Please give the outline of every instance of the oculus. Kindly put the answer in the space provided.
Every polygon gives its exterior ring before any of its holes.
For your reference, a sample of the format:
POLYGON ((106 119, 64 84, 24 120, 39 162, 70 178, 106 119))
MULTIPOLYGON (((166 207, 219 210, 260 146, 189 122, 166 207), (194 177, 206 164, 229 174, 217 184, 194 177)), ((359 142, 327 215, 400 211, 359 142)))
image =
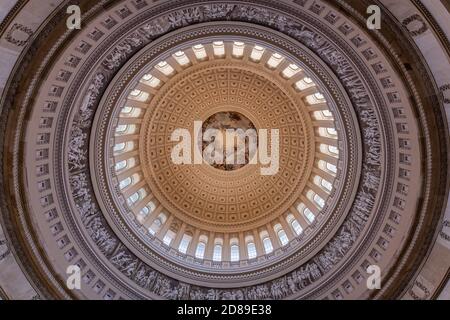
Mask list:
MULTIPOLYGON (((236 170, 247 165, 250 161, 250 152, 249 148, 251 143, 255 146, 253 139, 257 139, 255 126, 249 119, 242 114, 237 112, 218 112, 209 117, 202 125, 202 131, 203 135, 209 130, 217 130, 222 134, 213 139, 222 138, 227 138, 226 143, 228 143, 223 150, 223 159, 226 159, 220 163, 212 163, 211 165, 217 169, 228 171, 236 170), (244 134, 249 130, 249 135, 244 134)), ((202 151, 203 153, 208 146, 208 141, 203 141, 201 136, 200 138, 202 146, 202 151)))
POLYGON ((228 171, 237 169, 247 164, 261 164, 260 173, 263 175, 276 175, 279 169, 279 129, 261 129, 258 131, 250 126, 251 122, 238 113, 233 113, 221 112, 209 118, 206 123, 199 121, 194 121, 193 135, 198 139, 192 139, 191 132, 187 129, 178 128, 173 131, 170 138, 172 142, 178 142, 173 148, 171 154, 171 159, 174 164, 191 164, 198 165, 204 162, 208 163, 216 168, 228 171), (191 146, 194 141, 195 145, 191 146))

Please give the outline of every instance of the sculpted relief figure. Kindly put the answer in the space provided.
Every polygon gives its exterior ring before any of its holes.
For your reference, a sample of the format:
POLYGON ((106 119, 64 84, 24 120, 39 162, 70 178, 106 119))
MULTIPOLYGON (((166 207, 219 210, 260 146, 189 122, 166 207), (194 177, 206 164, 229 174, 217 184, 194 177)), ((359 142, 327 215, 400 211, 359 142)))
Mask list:
POLYGON ((217 19, 226 17, 233 9, 235 5, 225 4, 212 4, 210 5, 205 5, 203 8, 203 12, 205 17, 211 19, 217 19))
POLYGON ((128 54, 129 54, 133 52, 133 48, 131 45, 124 41, 117 45, 113 52, 108 55, 105 59, 103 63, 104 67, 109 70, 113 70, 114 68, 119 67, 126 58, 128 54))
POLYGON ((191 291, 190 294, 190 299, 193 300, 201 300, 205 299, 205 295, 202 290, 198 289, 197 290, 191 291))
POLYGON ((178 295, 176 298, 176 299, 181 300, 185 300, 189 299, 190 289, 191 289, 189 284, 183 283, 179 283, 178 291, 178 295))
POLYGON ((155 36, 165 32, 167 30, 157 21, 153 21, 151 22, 146 24, 138 30, 142 31, 140 32, 145 35, 147 39, 153 39, 155 36))
POLYGON ((146 267, 143 265, 141 265, 135 275, 134 281, 135 279, 136 283, 143 287, 145 284, 148 278, 147 271, 146 267))
POLYGON ((69 142, 68 159, 69 169, 70 171, 82 169, 85 167, 84 161, 86 160, 87 150, 83 149, 85 141, 87 137, 87 134, 82 132, 81 128, 78 127, 73 130, 71 134, 71 138, 69 142))
POLYGON ((287 284, 291 293, 293 294, 297 292, 298 290, 298 286, 293 276, 288 276, 287 279, 287 284))
POLYGON ((152 270, 142 263, 141 265, 136 273, 135 272, 134 278, 135 282, 142 287, 151 290, 155 280, 157 276, 156 271, 152 270))
POLYGON ((130 263, 122 265, 124 266, 120 269, 127 277, 131 277, 135 270, 137 266, 138 262, 137 258, 130 263))
POLYGON ((105 255, 109 256, 114 250, 118 244, 118 240, 112 236, 110 232, 104 227, 101 219, 98 215, 90 220, 92 221, 86 222, 86 227, 90 235, 93 240, 102 251, 105 255))
POLYGON ((74 124, 72 128, 70 141, 69 142, 68 158, 69 168, 70 171, 80 170, 86 167, 85 163, 87 154, 86 145, 87 133, 83 130, 89 127, 93 112, 92 108, 100 93, 100 89, 103 85, 106 77, 101 73, 97 73, 88 88, 85 98, 84 98, 78 113, 74 118, 74 124))
POLYGON ((363 169, 364 182, 363 186, 368 189, 375 190, 376 190, 380 183, 380 177, 376 175, 379 173, 375 171, 370 167, 365 164, 363 165, 364 171, 363 169))
POLYGON ((110 262, 119 268, 119 270, 124 270, 128 265, 132 264, 133 259, 129 253, 124 249, 120 249, 110 260, 110 262))
POLYGON ((82 221, 85 223, 96 214, 97 211, 95 205, 94 207, 90 201, 83 201, 79 203, 76 203, 76 206, 79 213, 82 221))
POLYGON ((88 197, 89 193, 87 187, 88 187, 87 182, 87 177, 85 173, 83 173, 78 175, 74 175, 70 177, 70 182, 73 189, 73 194, 74 198, 80 198, 83 200, 87 200, 89 196, 88 197))
POLYGON ((100 93, 100 89, 101 89, 106 79, 105 75, 99 72, 100 73, 96 73, 91 84, 89 86, 85 97, 80 108, 80 116, 81 120, 80 120, 82 124, 87 125, 86 121, 90 118, 93 112, 92 108, 100 93))

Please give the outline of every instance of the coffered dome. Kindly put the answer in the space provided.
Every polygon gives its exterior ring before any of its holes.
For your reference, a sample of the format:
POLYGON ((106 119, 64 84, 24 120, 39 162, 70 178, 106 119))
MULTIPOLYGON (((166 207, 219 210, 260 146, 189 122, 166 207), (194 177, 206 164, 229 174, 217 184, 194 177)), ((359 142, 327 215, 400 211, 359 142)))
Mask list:
MULTIPOLYGON (((304 229, 312 229, 316 216, 320 214, 333 188, 339 156, 337 133, 333 116, 320 90, 300 67, 279 54, 270 52, 264 47, 236 41, 193 45, 186 51, 177 51, 171 57, 184 57, 182 61, 160 62, 141 78, 126 98, 118 115, 117 126, 112 130, 114 142, 109 158, 114 157, 115 167, 109 173, 112 177, 109 185, 119 185, 119 197, 124 196, 124 205, 133 211, 137 221, 143 225, 151 235, 160 234, 164 243, 183 251, 190 247, 191 256, 203 243, 199 239, 210 239, 223 245, 223 257, 230 251, 234 238, 238 247, 243 246, 239 256, 248 257, 247 247, 254 245, 261 256, 287 244, 286 239, 291 240, 302 234, 304 229), (174 143, 169 139, 176 128, 189 128, 193 137, 194 121, 204 121, 221 112, 239 112, 259 129, 279 129, 283 138, 280 142, 280 167, 276 175, 261 175, 261 166, 249 165, 235 171, 218 171, 206 163, 199 166, 174 164, 171 158, 174 143), (214 55, 214 49, 223 46, 223 57, 214 55), (198 54, 201 49, 208 48, 212 56, 198 54), (157 74, 160 66, 165 66, 167 75, 157 74), (239 47, 243 51, 241 56, 232 55, 239 47), (261 56, 252 57, 256 52, 262 52, 261 56), (277 62, 270 66, 275 57, 279 57, 277 62)), ((213 252, 209 250, 206 254, 211 261, 213 252)))
MULTIPOLYGON (((367 30, 365 2, 312 0, 196 1, 103 0, 96 4, 82 0, 82 30, 68 30, 64 20, 46 18, 66 11, 63 2, 55 10, 46 2, 35 21, 46 21, 40 29, 19 24, 21 17, 35 7, 33 0, 15 6, 0 26, 0 34, 6 42, 1 49, 17 52, 11 60, 20 70, 11 69, 1 102, 2 144, 1 209, 6 251, 8 267, 24 279, 3 296, 14 299, 20 290, 42 298, 87 299, 331 299, 436 298, 443 290, 450 262, 447 200, 448 196, 448 94, 450 49, 445 33, 450 26, 437 23, 432 16, 440 5, 429 7, 415 0, 396 7, 389 1, 376 1, 382 9, 384 27, 379 30, 367 30), (65 283, 68 267, 79 267, 82 277, 82 290, 70 291, 65 283), (375 291, 366 284, 374 265, 382 271, 382 287, 375 291), (22 272, 18 266, 28 259, 36 261, 22 272), (431 57, 425 46, 436 49, 440 58, 431 57), (425 25, 416 31, 416 22, 425 25)), ((7 279, 0 275, 0 290, 7 279)))

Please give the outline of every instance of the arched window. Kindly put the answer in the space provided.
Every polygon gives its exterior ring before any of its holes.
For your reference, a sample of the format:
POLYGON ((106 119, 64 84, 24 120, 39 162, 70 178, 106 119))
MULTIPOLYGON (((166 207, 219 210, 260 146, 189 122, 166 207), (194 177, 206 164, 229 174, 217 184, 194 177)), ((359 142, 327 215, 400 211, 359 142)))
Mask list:
POLYGON ((323 180, 322 178, 320 183, 323 188, 330 192, 331 192, 332 188, 332 184, 328 181, 324 179, 323 180))
POLYGON ((326 168, 330 171, 334 173, 337 173, 337 167, 334 165, 330 163, 326 163, 326 168))
POLYGON ((332 184, 326 180, 321 177, 317 175, 314 178, 314 183, 318 186, 325 190, 327 193, 331 192, 332 188, 332 184))
POLYGON ((320 93, 317 93, 310 95, 306 97, 306 101, 311 105, 319 104, 322 103, 326 102, 323 95, 320 93))
POLYGON ((267 62, 267 66, 270 68, 275 69, 284 59, 284 58, 281 54, 277 53, 273 53, 272 55, 267 62))
POLYGON ((121 161, 117 163, 116 162, 115 169, 116 172, 121 170, 125 168, 126 168, 127 164, 127 162, 128 161, 125 160, 121 161))
POLYGON ((150 74, 147 74, 143 76, 141 82, 143 82, 148 85, 154 88, 157 88, 161 82, 158 78, 150 74))
MULTIPOLYGON (((330 134, 329 129, 330 128, 320 127, 319 126, 318 131, 319 135, 323 137, 326 137, 332 139, 337 139, 337 136, 335 135, 330 134)), ((324 118, 326 119, 324 120, 330 120, 328 119, 324 118)))
POLYGON ((269 237, 267 235, 264 239, 263 237, 263 244, 266 255, 267 254, 271 253, 273 250, 272 242, 271 241, 269 237))
POLYGON ((288 244, 289 240, 287 236, 280 223, 279 223, 274 226, 274 230, 277 235, 282 246, 284 246, 288 244))
POLYGON ((215 56, 220 57, 224 56, 225 54, 225 47, 223 41, 214 41, 213 44, 213 51, 215 56))
POLYGON ((115 132, 117 133, 115 134, 122 134, 126 132, 128 128, 128 125, 118 125, 116 128, 115 132))
MULTIPOLYGON (((322 111, 316 111, 312 113, 314 120, 334 120, 331 118, 326 116, 324 112, 322 111)), ((321 131, 324 132, 320 135, 328 137, 328 134, 326 134, 326 130, 324 128, 320 127, 319 130, 319 135, 321 131), (321 130, 322 129, 324 130, 321 130)))
POLYGON ((122 180, 119 184, 119 188, 122 190, 131 185, 132 183, 132 178, 130 177, 125 178, 127 179, 122 180))
POLYGON ((127 143, 118 143, 120 144, 116 144, 113 149, 114 152, 120 152, 124 150, 125 150, 126 144, 127 143))
POLYGON ((337 147, 328 145, 328 150, 330 154, 337 155, 339 154, 339 151, 337 147))
POLYGON ((324 99, 324 95, 322 93, 318 92, 319 93, 315 93, 314 96, 317 100, 322 100, 324 99))
POLYGON ((116 155, 118 154, 122 154, 132 150, 135 148, 135 145, 133 141, 129 141, 125 143, 120 143, 115 145, 113 149, 113 150, 116 155))
POLYGON ((328 134, 332 136, 337 136, 337 132, 335 128, 328 128, 326 129, 328 134))
POLYGON ((179 64, 182 66, 188 65, 190 62, 189 58, 186 55, 183 51, 177 51, 173 56, 178 63, 179 64))
MULTIPOLYGON (((307 191, 306 196, 307 198, 319 208, 323 208, 325 204, 325 200, 315 192, 311 189, 307 191)), ((301 209, 299 204, 298 210, 299 212, 303 212, 303 209, 306 207, 303 203, 301 209)))
POLYGON ((138 192, 137 192, 133 194, 127 199, 128 206, 129 205, 130 206, 134 204, 138 201, 140 197, 138 192))
POLYGON ((130 93, 130 96, 135 97, 139 96, 142 92, 143 91, 139 90, 135 89, 136 90, 132 90, 130 93))
POLYGON ((214 246, 213 255, 213 261, 221 261, 222 259, 222 246, 221 244, 217 244, 214 246))
POLYGON ((146 101, 149 97, 149 93, 139 90, 133 90, 128 97, 129 99, 138 101, 142 101, 142 102, 146 101))
POLYGON ((303 212, 309 223, 313 223, 315 219, 315 217, 313 213, 309 208, 305 208, 303 212))
POLYGON ((244 53, 245 43, 239 41, 235 41, 233 44, 232 55, 238 58, 242 57, 244 53))
POLYGON ((248 257, 249 259, 253 259, 257 257, 257 253, 255 244, 254 242, 251 242, 247 243, 247 249, 248 257))
POLYGON ((155 218, 154 224, 156 227, 156 229, 159 229, 162 225, 161 219, 157 218, 156 220, 155 218))
POLYGON ((312 84, 313 82, 314 81, 310 78, 308 77, 304 77, 306 78, 303 78, 303 81, 308 84, 312 84))
POLYGON ((156 204, 155 206, 154 202, 150 201, 146 206, 147 209, 148 207, 149 213, 153 212, 156 208, 156 204))
POLYGON ((320 152, 324 154, 330 155, 331 156, 336 157, 339 155, 339 151, 337 147, 326 144, 320 144, 320 152))
POLYGON ((164 213, 160 213, 158 217, 154 220, 152 224, 149 228, 149 233, 153 235, 157 233, 165 222, 166 222, 167 218, 167 217, 164 213))
POLYGON ((138 218, 140 222, 141 221, 142 222, 146 216, 155 210, 156 207, 154 203, 152 202, 150 202, 140 210, 138 218))
POLYGON ((296 235, 300 235, 303 231, 303 229, 295 217, 291 214, 289 214, 286 218, 286 220, 291 226, 296 235))
POLYGON ((335 176, 337 172, 337 167, 334 165, 328 162, 321 160, 319 160, 318 165, 319 168, 323 171, 333 176, 335 176))
POLYGON ((230 241, 230 260, 234 262, 237 261, 239 261, 240 257, 239 246, 239 242, 238 238, 231 238, 230 241))
POLYGON ((236 262, 234 261, 239 261, 240 256, 239 255, 239 246, 236 244, 232 244, 230 248, 231 257, 231 261, 236 262))
POLYGON ((291 64, 283 70, 282 73, 283 76, 288 79, 293 77, 296 74, 302 70, 295 64, 291 64))
POLYGON ((277 234, 280 241, 282 245, 283 246, 287 245, 289 242, 289 240, 284 230, 282 229, 280 229, 277 234))
POLYGON ((256 62, 260 61, 264 53, 265 49, 263 47, 256 45, 255 45, 250 55, 250 59, 256 62))
POLYGON ((257 257, 257 252, 255 243, 254 239, 252 235, 247 235, 245 238, 245 243, 247 254, 248 259, 253 259, 257 257))
POLYGON ((325 202, 319 195, 315 194, 313 198, 313 201, 321 208, 323 208, 325 204, 325 202))
POLYGON ((195 256, 195 257, 199 259, 203 259, 204 257, 205 252, 206 248, 206 243, 204 242, 199 242, 196 249, 195 256))
POLYGON ((123 114, 127 115, 131 113, 132 113, 134 108, 133 107, 125 106, 121 109, 121 114, 123 114))
POLYGON ((144 111, 140 108, 128 106, 124 106, 121 111, 120 116, 122 118, 138 118, 143 112, 144 111))
POLYGON ((167 245, 168 247, 171 244, 176 235, 175 234, 172 230, 168 230, 166 234, 163 239, 163 243, 167 245))
POLYGON ((178 249, 180 253, 186 254, 187 250, 192 239, 193 238, 189 235, 185 234, 183 236, 178 249))
POLYGON ((116 163, 115 167, 115 171, 118 172, 122 170, 127 168, 129 169, 135 166, 136 164, 136 159, 133 157, 126 160, 124 160, 116 163))
POLYGON ((201 44, 196 44, 198 45, 194 45, 192 48, 195 55, 198 60, 202 60, 206 58, 207 58, 207 54, 205 49, 203 45, 201 44))
POLYGON ((144 217, 148 215, 150 211, 148 207, 146 206, 144 207, 140 210, 140 215, 144 217))
POLYGON ((221 238, 217 238, 214 240, 213 257, 213 261, 222 261, 222 257, 223 239, 221 238))
POLYGON ((303 79, 296 82, 295 85, 298 90, 302 91, 306 89, 314 86, 315 85, 312 79, 307 77, 303 78, 303 79))
POLYGON ((321 111, 324 117, 329 118, 333 118, 333 115, 330 110, 326 109, 327 110, 323 110, 321 111))
POLYGON ((267 231, 265 230, 261 232, 260 233, 260 238, 262 242, 264 250, 266 254, 270 253, 273 251, 273 247, 272 242, 267 231))
POLYGON ((164 75, 169 76, 173 74, 175 70, 173 68, 170 64, 165 61, 160 61, 155 67, 158 71, 162 72, 164 75))
POLYGON ((303 230, 301 226, 298 221, 294 219, 291 223, 291 225, 294 231, 297 235, 300 235, 303 231, 303 230))

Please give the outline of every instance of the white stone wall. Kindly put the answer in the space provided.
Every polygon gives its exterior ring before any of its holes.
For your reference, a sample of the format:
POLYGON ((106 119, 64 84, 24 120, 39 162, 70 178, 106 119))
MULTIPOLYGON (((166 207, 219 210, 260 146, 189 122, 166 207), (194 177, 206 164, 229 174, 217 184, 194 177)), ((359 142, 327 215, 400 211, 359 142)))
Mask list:
POLYGON ((442 1, 449 1, 447 0, 421 0, 422 3, 432 15, 446 35, 450 42, 450 31, 449 12, 448 12, 446 7, 443 5, 442 1))
MULTIPOLYGON (((1 59, 0 68, 0 98, 17 61, 22 52, 29 44, 34 35, 34 33, 51 14, 51 12, 61 4, 64 0, 53 0, 49 1, 35 0, 30 0, 14 19, 8 26, 0 39, 0 55, 1 59)), ((8 299, 34 299, 38 298, 37 293, 31 285, 11 252, 0 260, 0 291, 4 293, 8 299)), ((17 2, 17 0, 0 0, 0 23, 17 2)), ((0 241, 5 240, 4 233, 0 225, 0 241)), ((3 244, 0 248, 0 255, 7 249, 3 244)))
MULTIPOLYGON (((433 30, 424 20, 416 19, 414 21, 407 24, 406 27, 411 34, 415 43, 418 47, 426 61, 437 85, 441 92, 445 101, 445 109, 447 116, 447 123, 450 128, 450 58, 445 52, 442 45, 433 30), (423 32, 416 32, 425 25, 427 29, 423 32)), ((407 299, 430 299, 435 291, 439 287, 441 279, 448 273, 448 267, 450 264, 450 225, 446 225, 450 223, 450 201, 448 201, 445 213, 436 242, 425 264, 418 275, 414 285, 408 292, 405 297, 407 299)), ((388 10, 397 18, 399 22, 405 24, 405 20, 420 13, 411 1, 385 0, 381 0, 388 10)), ((450 14, 443 5, 440 0, 420 0, 430 12, 450 39, 450 14)), ((441 295, 441 298, 450 299, 449 282, 441 295)))
POLYGON ((13 7, 18 1, 19 0, 2 0, 0 4, 0 24, 4 19, 5 17, 10 11, 13 7))
MULTIPOLYGON (((28 46, 36 31, 41 25, 50 15, 53 10, 63 3, 63 0, 52 0, 48 1, 36 0, 30 0, 9 25, 0 39, 0 55, 2 58, 2 62, 0 65, 0 92, 2 93, 10 74, 12 73, 14 66, 23 49, 28 46)), ((18 1, 14 0, 1 0, 0 9, 0 21, 6 16, 10 9, 18 1)))
POLYGON ((23 300, 28 299, 33 299, 37 294, 28 281, 16 261, 13 255, 10 251, 10 245, 3 242, 6 240, 2 229, 0 226, 0 243, 3 243, 0 246, 0 289, 6 294, 6 298, 23 300))

